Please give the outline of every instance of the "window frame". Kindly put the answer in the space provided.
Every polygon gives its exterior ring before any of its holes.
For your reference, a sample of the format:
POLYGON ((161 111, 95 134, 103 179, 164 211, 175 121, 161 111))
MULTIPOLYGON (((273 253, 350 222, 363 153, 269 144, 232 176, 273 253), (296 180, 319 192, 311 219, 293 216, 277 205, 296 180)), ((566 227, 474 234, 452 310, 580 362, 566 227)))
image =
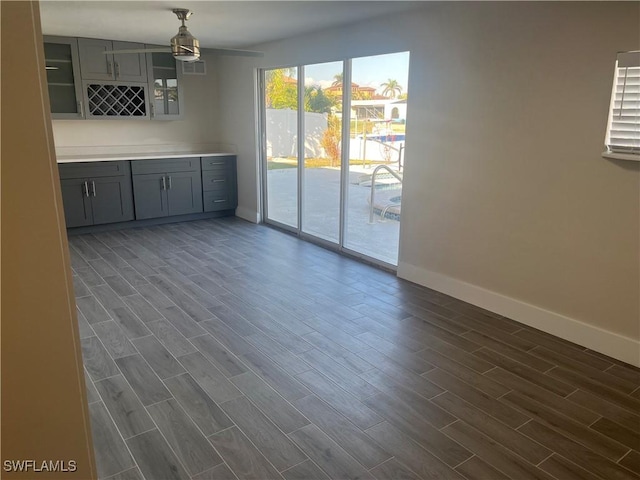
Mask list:
MULTIPOLYGON (((628 52, 619 52, 617 56, 615 65, 613 83, 612 87, 604 142, 605 150, 601 155, 605 158, 623 160, 640 161, 640 141, 636 145, 626 145, 613 143, 611 139, 611 133, 614 128, 615 121, 614 117, 616 99, 616 95, 622 93, 620 110, 624 104, 624 97, 626 86, 626 80, 630 77, 629 73, 629 69, 633 69, 636 74, 632 76, 636 78, 640 77, 640 51, 632 51, 628 52), (624 78, 622 90, 620 90, 619 85, 620 78, 624 78), (621 69, 624 69, 624 77, 621 76, 621 69)), ((635 135, 639 141, 640 139, 640 113, 628 123, 634 129, 630 131, 638 134, 630 136, 631 143, 633 143, 635 135)), ((640 103, 640 98, 631 101, 640 103)), ((640 91, 632 94, 640 95, 640 91)))

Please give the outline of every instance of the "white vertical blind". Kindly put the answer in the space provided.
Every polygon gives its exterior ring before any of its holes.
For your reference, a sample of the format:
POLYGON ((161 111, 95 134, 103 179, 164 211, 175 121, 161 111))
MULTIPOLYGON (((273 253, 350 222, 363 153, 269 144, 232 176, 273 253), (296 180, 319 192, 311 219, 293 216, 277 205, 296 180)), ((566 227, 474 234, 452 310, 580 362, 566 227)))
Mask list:
POLYGON ((612 152, 631 153, 640 155, 640 51, 618 53, 615 71, 605 143, 607 150, 612 152))

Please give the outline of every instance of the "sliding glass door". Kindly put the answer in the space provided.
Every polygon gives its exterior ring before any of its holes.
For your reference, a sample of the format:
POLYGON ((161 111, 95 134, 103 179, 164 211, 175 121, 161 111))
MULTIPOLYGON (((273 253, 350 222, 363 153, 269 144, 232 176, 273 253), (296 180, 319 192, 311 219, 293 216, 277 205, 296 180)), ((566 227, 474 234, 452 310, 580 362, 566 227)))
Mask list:
POLYGON ((342 61, 261 71, 261 96, 264 220, 322 244, 390 266, 397 265, 404 156, 409 52, 358 58, 342 61))
POLYGON ((400 224, 407 101, 407 91, 409 52, 354 58, 351 63, 351 85, 365 85, 373 83, 378 86, 375 92, 363 90, 352 92, 349 137, 349 167, 348 172, 349 194, 347 199, 344 244, 346 248, 397 266, 400 224))
POLYGON ((266 203, 268 210, 268 220, 287 227, 298 228, 298 178, 299 174, 298 159, 298 68, 269 69, 264 72, 265 86, 263 93, 264 103, 262 126, 266 143, 263 147, 264 164, 266 168, 266 203))
POLYGON ((326 63, 304 66, 304 114, 302 121, 304 128, 304 164, 302 190, 303 194, 302 225, 303 232, 335 244, 339 244, 341 193, 341 152, 342 122, 339 113, 342 97, 341 93, 328 92, 327 87, 343 76, 343 62, 326 63))

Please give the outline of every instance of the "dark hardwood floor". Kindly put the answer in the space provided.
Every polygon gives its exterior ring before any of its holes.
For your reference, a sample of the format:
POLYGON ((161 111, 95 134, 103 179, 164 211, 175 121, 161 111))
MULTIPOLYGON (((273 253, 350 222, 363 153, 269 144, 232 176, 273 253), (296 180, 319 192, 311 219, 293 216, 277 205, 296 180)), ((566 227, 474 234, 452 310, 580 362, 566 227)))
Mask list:
POLYGON ((331 479, 539 479, 640 479, 640 370, 434 291, 400 280, 391 274, 325 250, 275 230, 231 218, 69 237, 98 473, 101 479, 331 479))

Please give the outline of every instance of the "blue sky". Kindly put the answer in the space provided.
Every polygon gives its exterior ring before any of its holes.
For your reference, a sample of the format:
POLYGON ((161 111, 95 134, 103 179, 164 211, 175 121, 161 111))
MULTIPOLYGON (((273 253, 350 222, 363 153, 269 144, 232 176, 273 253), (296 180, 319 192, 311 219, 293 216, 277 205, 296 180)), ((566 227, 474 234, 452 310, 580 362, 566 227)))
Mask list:
MULTIPOLYGON (((396 53, 367 57, 353 58, 352 63, 352 81, 362 86, 369 86, 377 88, 389 79, 395 79, 403 88, 403 92, 407 92, 409 61, 409 52, 396 53)), ((305 66, 305 85, 319 85, 324 88, 331 85, 334 80, 334 74, 342 72, 342 61, 305 66)))

